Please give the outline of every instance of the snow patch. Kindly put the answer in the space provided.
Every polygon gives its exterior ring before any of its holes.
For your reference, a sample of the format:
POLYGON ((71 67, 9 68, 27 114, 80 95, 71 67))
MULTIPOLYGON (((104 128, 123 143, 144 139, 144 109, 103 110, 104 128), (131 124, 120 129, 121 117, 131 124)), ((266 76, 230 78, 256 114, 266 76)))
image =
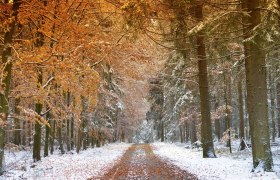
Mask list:
MULTIPOLYGON (((179 145, 177 144, 159 143, 154 143, 152 144, 155 154, 161 158, 170 162, 189 172, 197 175, 199 179, 207 180, 228 179, 236 179, 240 180, 251 179, 275 180, 280 178, 279 174, 280 170, 278 166, 274 168, 276 172, 259 172, 261 171, 252 172, 252 160, 250 152, 239 152, 228 155, 223 154, 221 157, 215 158, 202 158, 202 151, 195 149, 186 149, 184 146, 187 144, 183 144, 179 145)), ((279 165, 279 159, 274 158, 274 163, 279 165)), ((216 147, 216 151, 223 151, 223 148, 216 147)))
POLYGON ((53 155, 49 156, 36 163, 33 163, 32 158, 32 153, 29 151, 13 153, 6 153, 6 155, 8 171, 4 173, 4 175, 0 176, 0 180, 13 179, 36 179, 45 180, 54 179, 58 180, 73 179, 86 179, 95 176, 99 176, 104 174, 110 168, 111 168, 130 146, 130 144, 122 143, 115 143, 104 146, 100 148, 95 148, 82 151, 78 154, 74 152, 67 154, 62 155, 57 152, 53 155))

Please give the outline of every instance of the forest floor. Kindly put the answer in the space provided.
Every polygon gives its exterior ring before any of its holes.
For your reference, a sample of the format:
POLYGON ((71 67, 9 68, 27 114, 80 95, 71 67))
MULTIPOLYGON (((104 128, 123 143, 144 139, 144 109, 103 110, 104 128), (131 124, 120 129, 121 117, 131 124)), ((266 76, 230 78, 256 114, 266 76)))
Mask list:
MULTIPOLYGON (((242 180, 246 180, 250 179, 257 180, 275 180, 280 179, 280 146, 273 146, 272 149, 274 168, 274 172, 265 172, 260 168, 256 168, 253 173, 252 169, 252 165, 251 148, 241 151, 238 150, 239 145, 239 141, 237 140, 232 142, 232 153, 229 152, 229 148, 225 146, 225 143, 219 142, 215 142, 215 151, 218 158, 202 158, 202 148, 192 148, 191 144, 181 143, 159 143, 161 142, 152 143, 153 152, 159 157, 164 160, 177 166, 196 175, 198 179, 213 180, 228 180, 226 179, 235 180, 235 179, 242 180)), ((279 138, 276 142, 280 144, 280 140, 279 138)))
POLYGON ((166 179, 170 180, 177 179, 190 179, 213 180, 235 179, 244 180, 250 179, 257 180, 273 180, 280 179, 280 137, 272 147, 273 160, 274 164, 274 172, 264 172, 260 169, 256 169, 252 173, 252 166, 251 147, 243 151, 238 151, 239 141, 237 140, 233 141, 232 150, 231 154, 223 142, 215 142, 215 151, 218 158, 202 158, 202 148, 192 148, 191 144, 181 143, 162 143, 158 142, 150 144, 141 144, 135 145, 124 143, 118 143, 108 144, 99 148, 90 148, 82 151, 78 154, 74 151, 63 154, 57 149, 54 154, 44 158, 41 161, 34 163, 32 159, 32 149, 14 152, 9 150, 5 151, 6 172, 0 178, 0 180, 28 179, 41 180, 58 180, 87 179, 89 178, 93 180, 98 179, 105 180, 109 179, 116 180, 144 180, 148 179, 153 180, 166 179))
POLYGON ((67 152, 66 154, 60 154, 60 151, 57 149, 54 154, 47 157, 42 157, 42 160, 34 163, 32 159, 32 149, 24 151, 12 152, 14 151, 5 151, 5 157, 6 171, 4 175, 0 176, 0 180, 44 180, 80 180, 87 179, 93 176, 102 174, 116 163, 117 163, 126 151, 131 145, 126 143, 115 143, 109 144, 99 148, 88 148, 87 150, 83 150, 78 154, 74 151, 67 152))
POLYGON ((117 180, 133 179, 142 180, 152 179, 155 180, 162 180, 183 179, 188 180, 186 179, 194 180, 198 178, 195 175, 191 174, 185 170, 183 170, 176 166, 161 159, 154 154, 152 149, 149 144, 140 144, 136 145, 133 145, 128 149, 119 162, 114 166, 104 175, 100 177, 92 177, 91 180, 99 179, 106 180, 110 179, 117 180))

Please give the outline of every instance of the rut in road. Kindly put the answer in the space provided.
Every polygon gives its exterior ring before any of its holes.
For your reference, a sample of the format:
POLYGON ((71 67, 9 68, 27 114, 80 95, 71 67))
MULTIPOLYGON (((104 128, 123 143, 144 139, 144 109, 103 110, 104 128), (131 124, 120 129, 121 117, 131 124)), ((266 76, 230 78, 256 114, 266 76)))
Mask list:
POLYGON ((127 180, 131 179, 144 180, 148 179, 155 180, 177 180, 198 179, 196 176, 184 170, 183 170, 176 166, 166 162, 159 158, 160 157, 155 156, 150 145, 148 144, 142 144, 138 145, 134 145, 129 148, 125 153, 118 164, 113 167, 102 177, 94 177, 90 179, 98 179, 107 180, 111 179, 116 180, 127 180))

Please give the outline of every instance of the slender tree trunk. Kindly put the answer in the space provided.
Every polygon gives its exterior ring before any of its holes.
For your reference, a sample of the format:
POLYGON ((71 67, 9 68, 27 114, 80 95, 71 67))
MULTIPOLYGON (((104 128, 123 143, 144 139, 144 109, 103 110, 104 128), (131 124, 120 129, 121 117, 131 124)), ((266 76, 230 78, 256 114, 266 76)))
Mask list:
MULTIPOLYGON (((259 166, 265 171, 271 171, 273 163, 270 145, 268 114, 267 90, 265 53, 261 46, 262 40, 258 34, 254 38, 254 42, 250 41, 245 41, 244 45, 245 53, 246 82, 247 90, 247 105, 249 117, 249 122, 250 126, 252 147, 253 163, 253 167, 256 168, 259 166)), ((245 34, 245 38, 251 37, 253 29, 260 24, 261 20, 261 4, 260 0, 244 0, 243 5, 247 10, 250 15, 248 18, 250 34, 245 34)), ((246 24, 247 22, 242 23, 246 24)))
POLYGON ((165 137, 164 139, 165 136, 164 131, 164 122, 161 122, 161 142, 164 142, 165 137))
MULTIPOLYGON (((212 158, 216 157, 214 149, 212 133, 212 128, 210 114, 209 92, 208 85, 207 61, 206 56, 206 50, 204 42, 204 37, 202 33, 198 33, 196 37, 198 61, 198 68, 199 74, 198 72, 199 80, 200 101, 201 115, 201 135, 203 151, 203 157, 206 158, 212 158)), ((204 20, 203 19, 203 8, 201 4, 197 4, 196 6, 195 4, 195 17, 200 21, 204 20)))
POLYGON ((60 123, 59 124, 57 128, 58 137, 59 149, 60 147, 61 154, 65 154, 65 152, 63 144, 62 135, 62 131, 63 123, 62 122, 60 123))
POLYGON ((271 110, 270 108, 271 116, 271 120, 272 124, 271 122, 272 130, 272 142, 275 142, 276 134, 276 129, 275 125, 276 127, 275 120, 275 99, 274 88, 275 90, 274 85, 274 83, 272 79, 272 70, 269 76, 270 87, 269 91, 270 89, 270 100, 271 110))
POLYGON ((278 82, 276 88, 277 88, 276 92, 277 90, 277 102, 278 116, 278 138, 280 138, 280 82, 278 82))
POLYGON ((245 133, 246 137, 245 138, 246 140, 250 140, 251 136, 249 121, 248 109, 247 105, 246 101, 247 103, 247 92, 244 92, 244 100, 245 98, 244 103, 244 108, 245 112, 244 110, 245 116, 245 120, 244 118, 245 122, 244 120, 245 124, 245 133))
POLYGON ((24 147, 26 144, 26 140, 27 128, 27 124, 24 120, 24 122, 22 122, 22 128, 23 130, 21 132, 21 143, 24 147))
POLYGON ((67 151, 70 151, 71 150, 71 146, 70 142, 71 144, 70 135, 70 120, 69 119, 65 120, 67 121, 66 124, 67 122, 66 127, 66 145, 67 151))
MULTIPOLYGON (((50 127, 49 125, 45 125, 45 138, 44 153, 44 157, 47 157, 49 154, 48 155, 49 151, 49 147, 50 137, 49 139, 50 131, 50 127)), ((47 118, 48 123, 50 123, 50 113, 49 111, 46 115, 46 120, 47 118)))
POLYGON ((76 152, 79 153, 81 148, 82 136, 82 126, 80 125, 78 129, 77 146, 76 144, 76 152))
MULTIPOLYGON (((21 132, 20 123, 19 119, 15 117, 14 124, 15 124, 14 139, 14 144, 19 145, 21 144, 21 132)), ((15 100, 15 114, 18 115, 20 114, 18 107, 17 109, 18 104, 19 106, 20 100, 21 99, 17 98, 15 100)))
POLYGON ((83 121, 83 126, 82 124, 83 129, 82 142, 83 140, 82 144, 83 146, 83 150, 86 150, 88 145, 88 134, 89 133, 85 132, 85 130, 87 126, 87 121, 85 118, 83 121))
MULTIPOLYGON (((37 122, 36 121, 35 128, 34 140, 33 151, 33 158, 34 162, 42 160, 41 159, 40 153, 41 151, 41 125, 37 122)), ((42 108, 42 104, 36 104, 36 111, 38 114, 39 110, 41 113, 42 108)))
POLYGON ((188 143, 189 139, 189 127, 188 122, 185 122, 185 142, 188 143))
POLYGON ((239 130, 240 146, 240 150, 244 150, 245 148, 245 144, 244 139, 245 141, 244 125, 244 119, 243 102, 242 85, 242 79, 241 77, 238 81, 237 88, 238 86, 238 95, 239 99, 238 97, 239 107, 239 117, 240 121, 239 126, 239 130))
POLYGON ((31 146, 32 138, 33 134, 32 133, 34 124, 30 122, 28 124, 28 129, 27 127, 28 131, 28 145, 31 146))
POLYGON ((75 143, 74 138, 74 118, 72 114, 71 121, 71 134, 70 132, 71 136, 71 145, 70 143, 71 147, 70 147, 72 151, 74 148, 74 144, 75 146, 74 141, 75 143))
MULTIPOLYGON (((35 124, 34 144, 33 145, 33 158, 34 162, 41 160, 41 155, 40 157, 41 151, 41 125, 37 120, 35 123, 35 124)), ((35 47, 39 48, 43 46, 44 44, 44 35, 39 31, 39 27, 45 22, 43 22, 42 21, 37 30, 37 35, 35 43, 35 47)), ((43 84, 43 68, 41 67, 37 67, 38 69, 38 84, 37 88, 40 89, 43 84)), ((35 105, 35 109, 36 113, 40 116, 42 111, 43 105, 38 99, 35 105)), ((43 1, 42 3, 46 6, 47 5, 47 1, 43 1)))
MULTIPOLYGON (((215 133, 217 137, 218 141, 220 141, 221 137, 221 130, 220 119, 215 119, 215 133)), ((216 100, 214 107, 215 105, 215 110, 216 112, 219 106, 219 102, 215 97, 215 102, 216 100)))
POLYGON ((183 135, 183 131, 184 131, 182 126, 179 127, 180 133, 180 142, 183 143, 184 141, 183 135))
POLYGON ((197 137, 196 124, 195 120, 192 120, 191 125, 191 135, 190 133, 191 137, 191 144, 195 143, 197 141, 197 137))
MULTIPOLYGON (((66 127, 66 141, 67 151, 70 151, 71 149, 71 144, 70 129, 70 124, 71 118, 67 118, 66 127)), ((68 91, 66 95, 66 101, 68 109, 69 109, 70 105, 70 92, 68 91)))
POLYGON ((50 153, 53 154, 54 150, 54 145, 55 135, 56 125, 56 121, 54 120, 52 120, 51 136, 50 143, 50 153))
MULTIPOLYGON (((41 154, 40 156, 41 148, 41 125, 40 123, 36 121, 35 124, 34 145, 33 143, 33 158, 34 162, 42 160, 41 159, 41 154)), ((39 68, 38 81, 38 87, 39 89, 42 84, 43 78, 43 75, 42 68, 39 68)), ((35 105, 35 109, 36 113, 40 116, 40 115, 42 111, 43 105, 39 102, 38 101, 35 105)))
POLYGON ((96 147, 101 147, 100 139, 98 138, 96 141, 96 147))
MULTIPOLYGON (((279 79, 275 86, 277 87, 275 87, 276 89, 276 94, 277 106, 276 110, 277 108, 277 116, 278 114, 277 119, 277 124, 278 136, 276 137, 280 138, 280 84, 279 79)), ((280 67, 280 65, 279 65, 277 66, 276 67, 276 72, 280 67)), ((280 6, 280 0, 278 2, 279 8, 280 6)), ((276 123, 276 120, 275 121, 276 123)))
POLYGON ((225 116, 226 130, 228 134, 227 147, 229 147, 230 153, 232 153, 231 146, 231 119, 230 117, 231 115, 229 107, 230 103, 229 104, 230 99, 230 95, 227 93, 230 92, 230 86, 229 88, 230 83, 231 83, 229 79, 231 78, 226 77, 225 71, 223 75, 224 77, 224 97, 226 108, 225 116))

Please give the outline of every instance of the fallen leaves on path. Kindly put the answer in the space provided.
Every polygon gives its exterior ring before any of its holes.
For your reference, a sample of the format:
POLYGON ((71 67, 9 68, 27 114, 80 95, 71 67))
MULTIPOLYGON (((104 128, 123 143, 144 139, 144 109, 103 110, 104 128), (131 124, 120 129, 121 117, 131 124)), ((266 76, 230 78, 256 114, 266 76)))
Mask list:
POLYGON ((192 179, 190 180, 197 179, 196 176, 184 170, 183 170, 176 166, 166 162, 161 159, 154 154, 150 145, 148 144, 141 144, 139 145, 134 145, 129 148, 126 152, 121 159, 119 163, 112 167, 104 176, 100 177, 92 177, 91 180, 99 179, 106 180, 116 180, 137 179, 144 180, 148 179, 159 180, 185 180, 192 179))

